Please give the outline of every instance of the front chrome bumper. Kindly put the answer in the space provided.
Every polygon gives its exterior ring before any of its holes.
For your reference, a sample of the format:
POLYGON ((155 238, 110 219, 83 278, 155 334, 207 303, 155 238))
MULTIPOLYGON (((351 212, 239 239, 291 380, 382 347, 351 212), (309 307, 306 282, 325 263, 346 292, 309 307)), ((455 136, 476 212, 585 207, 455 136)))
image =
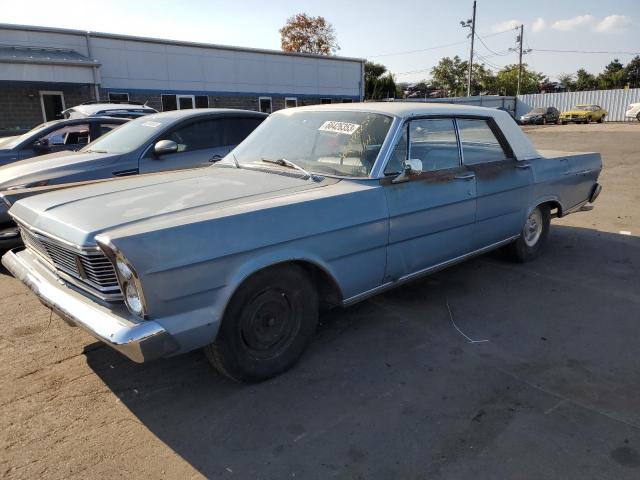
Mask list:
POLYGON ((15 249, 8 252, 2 257, 2 264, 19 280, 32 290, 44 305, 50 308, 68 322, 81 327, 93 336, 135 361, 140 363, 169 355, 178 349, 178 345, 172 336, 160 325, 153 321, 134 321, 123 308, 120 312, 116 308, 105 306, 92 300, 87 296, 67 286, 48 269, 40 263, 36 256, 28 250, 15 249))

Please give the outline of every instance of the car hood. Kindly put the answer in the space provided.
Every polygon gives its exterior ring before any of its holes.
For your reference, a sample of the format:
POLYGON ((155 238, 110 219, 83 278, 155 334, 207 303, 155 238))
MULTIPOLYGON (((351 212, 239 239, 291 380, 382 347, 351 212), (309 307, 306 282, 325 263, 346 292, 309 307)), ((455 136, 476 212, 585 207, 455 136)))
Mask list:
MULTIPOLYGON (((22 199, 15 203, 10 211, 17 219, 47 234, 77 245, 91 246, 95 244, 94 237, 99 233, 144 221, 158 223, 170 217, 178 223, 187 222, 186 217, 204 212, 209 215, 217 210, 324 186, 335 183, 334 179, 315 181, 298 176, 274 172, 217 166, 207 168, 175 171, 129 177, 51 192, 22 199)), ((251 208, 260 208, 258 202, 251 208)))
POLYGON ((14 186, 46 181, 52 184, 68 182, 76 174, 89 172, 93 169, 97 169, 107 164, 116 163, 122 155, 116 154, 90 153, 67 151, 62 151, 55 153, 34 157, 9 164, 0 168, 0 191, 14 186))

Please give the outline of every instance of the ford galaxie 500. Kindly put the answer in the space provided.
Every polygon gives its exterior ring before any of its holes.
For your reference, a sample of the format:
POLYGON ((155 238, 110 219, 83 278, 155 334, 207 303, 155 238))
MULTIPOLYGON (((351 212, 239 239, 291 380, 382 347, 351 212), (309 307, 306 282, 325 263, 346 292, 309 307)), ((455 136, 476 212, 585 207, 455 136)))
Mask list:
POLYGON ((463 106, 405 103, 374 103, 293 108, 276 112, 220 162, 208 168, 138 176, 45 193, 16 201, 9 212, 20 227, 25 246, 5 254, 3 264, 59 315, 138 362, 173 355, 203 347, 211 363, 224 374, 243 381, 259 381, 288 369, 301 355, 315 330, 321 305, 347 306, 374 294, 494 248, 507 247, 515 260, 527 261, 539 254, 548 234, 551 215, 564 216, 595 200, 600 190, 597 179, 601 169, 600 154, 539 153, 507 113, 498 110, 463 106))

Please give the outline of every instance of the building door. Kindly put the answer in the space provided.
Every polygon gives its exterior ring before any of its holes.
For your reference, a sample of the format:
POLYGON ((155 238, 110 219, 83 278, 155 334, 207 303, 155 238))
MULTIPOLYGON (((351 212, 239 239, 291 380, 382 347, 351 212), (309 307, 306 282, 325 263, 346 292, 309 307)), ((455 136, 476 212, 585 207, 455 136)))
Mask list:
POLYGON ((62 112, 65 108, 63 92, 55 91, 40 91, 40 96, 43 119, 46 122, 63 118, 62 112))

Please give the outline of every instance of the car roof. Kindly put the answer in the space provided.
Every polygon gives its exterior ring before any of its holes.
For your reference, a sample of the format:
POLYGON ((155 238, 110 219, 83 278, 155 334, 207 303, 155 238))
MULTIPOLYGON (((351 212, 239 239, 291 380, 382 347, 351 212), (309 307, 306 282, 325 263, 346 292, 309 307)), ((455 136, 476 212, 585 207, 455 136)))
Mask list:
MULTIPOLYGON (((436 103, 410 102, 394 101, 396 102, 371 102, 315 105, 311 106, 298 107, 294 110, 319 111, 351 111, 383 114, 403 118, 425 115, 457 115, 461 116, 465 115, 478 116, 494 117, 505 114, 505 112, 492 108, 462 105, 440 102, 436 103)), ((287 114, 291 109, 285 109, 274 112, 274 115, 281 114, 287 114)))
POLYGON ((88 116, 101 112, 112 110, 116 110, 147 111, 151 111, 155 112, 156 110, 151 107, 144 105, 120 103, 121 104, 111 103, 96 103, 94 104, 79 105, 66 109, 65 112, 72 111, 81 113, 88 116))
POLYGON ((199 116, 246 116, 258 118, 266 118, 268 114, 261 112, 238 109, 216 108, 199 108, 195 109, 174 110, 156 113, 145 116, 144 118, 148 120, 156 119, 171 120, 177 120, 196 117, 199 116))

